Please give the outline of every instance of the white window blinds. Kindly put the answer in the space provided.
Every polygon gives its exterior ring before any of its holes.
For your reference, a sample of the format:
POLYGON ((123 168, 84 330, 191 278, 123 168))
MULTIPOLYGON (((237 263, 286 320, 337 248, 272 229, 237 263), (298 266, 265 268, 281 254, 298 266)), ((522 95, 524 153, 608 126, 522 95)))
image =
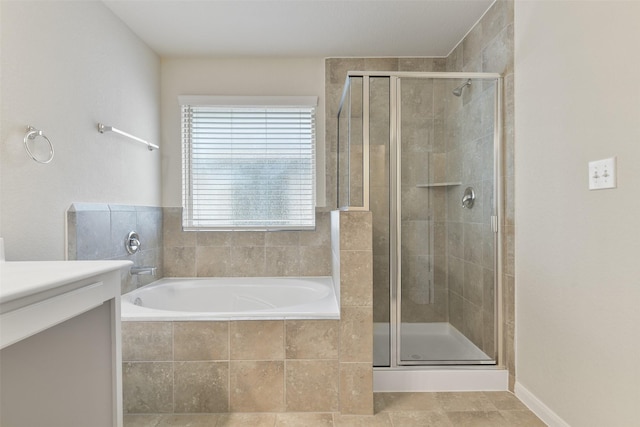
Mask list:
POLYGON ((263 98, 259 97, 181 97, 182 116, 183 170, 183 227, 188 230, 219 229, 229 230, 240 229, 265 230, 284 229, 310 229, 315 227, 315 108, 318 98, 310 97, 263 98))

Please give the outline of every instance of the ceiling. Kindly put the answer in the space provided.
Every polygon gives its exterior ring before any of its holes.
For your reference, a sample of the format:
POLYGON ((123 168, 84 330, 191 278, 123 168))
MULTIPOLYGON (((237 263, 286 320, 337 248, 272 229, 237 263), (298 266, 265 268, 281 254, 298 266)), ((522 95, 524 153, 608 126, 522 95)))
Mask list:
POLYGON ((207 56, 230 57, 254 56, 287 57, 401 57, 405 56, 446 57, 492 4, 495 0, 103 0, 106 5, 160 56, 207 56))

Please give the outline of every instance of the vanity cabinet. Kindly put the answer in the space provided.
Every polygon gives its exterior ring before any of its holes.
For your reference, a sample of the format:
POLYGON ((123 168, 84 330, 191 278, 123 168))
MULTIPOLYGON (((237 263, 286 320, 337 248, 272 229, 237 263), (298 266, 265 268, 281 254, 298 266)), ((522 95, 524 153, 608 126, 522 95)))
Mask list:
POLYGON ((13 427, 56 426, 80 426, 103 427, 122 426, 121 342, 120 327, 120 298, 121 276, 132 264, 128 261, 60 261, 56 262, 0 262, 0 425, 13 427))

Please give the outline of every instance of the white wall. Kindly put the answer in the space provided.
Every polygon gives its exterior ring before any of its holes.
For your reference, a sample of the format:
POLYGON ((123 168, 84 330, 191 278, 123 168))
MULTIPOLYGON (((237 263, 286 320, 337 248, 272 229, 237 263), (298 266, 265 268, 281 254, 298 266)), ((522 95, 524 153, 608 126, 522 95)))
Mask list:
POLYGON ((181 195, 181 154, 180 113, 178 95, 254 95, 258 96, 277 95, 311 95, 320 97, 316 115, 317 157, 318 180, 317 184, 318 204, 324 206, 325 183, 324 178, 324 58, 304 58, 282 59, 275 58, 207 59, 163 58, 161 67, 162 81, 162 121, 163 167, 162 178, 163 206, 182 206, 181 195))
POLYGON ((159 58, 100 2, 26 1, 1 1, 1 22, 2 116, 0 122, 2 151, 1 225, 0 233, 5 239, 7 260, 64 259, 65 211, 72 202, 95 202, 144 205, 160 205, 160 154, 114 134, 99 134, 96 127, 98 121, 116 127, 153 142, 159 141, 159 58), (37 164, 26 155, 22 141, 27 124, 44 130, 56 149, 55 159, 48 165, 37 164))
POLYGON ((640 426, 640 236, 638 225, 640 221, 640 68, 640 3, 611 1, 515 1, 516 226, 516 314, 517 392, 535 399, 551 414, 550 425, 593 426, 640 426), (587 185, 587 162, 617 155, 618 165, 618 189, 589 191, 587 185))

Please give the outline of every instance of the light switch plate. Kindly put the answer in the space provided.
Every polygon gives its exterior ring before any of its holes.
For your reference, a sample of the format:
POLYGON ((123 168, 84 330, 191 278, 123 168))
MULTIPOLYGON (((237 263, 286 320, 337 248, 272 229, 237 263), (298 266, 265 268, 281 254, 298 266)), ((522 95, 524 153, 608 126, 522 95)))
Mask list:
POLYGON ((616 188, 616 157, 589 162, 589 190, 595 190, 616 188))

